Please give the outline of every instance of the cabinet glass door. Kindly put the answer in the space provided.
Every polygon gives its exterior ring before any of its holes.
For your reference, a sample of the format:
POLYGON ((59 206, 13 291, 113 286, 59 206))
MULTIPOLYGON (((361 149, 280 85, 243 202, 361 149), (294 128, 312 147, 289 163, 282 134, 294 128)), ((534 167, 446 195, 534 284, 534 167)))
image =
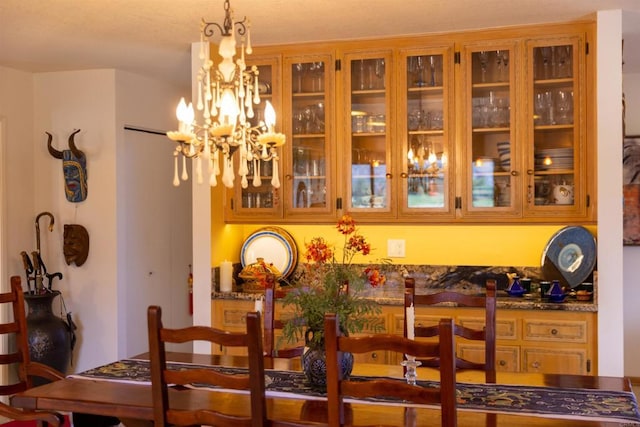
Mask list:
POLYGON ((520 206, 516 199, 516 177, 520 174, 518 156, 521 149, 515 142, 514 109, 514 71, 515 49, 513 44, 493 45, 474 46, 466 52, 466 58, 470 101, 467 105, 467 125, 470 130, 466 144, 467 152, 465 159, 467 174, 467 185, 466 198, 462 208, 466 215, 480 214, 489 212, 516 215, 520 214, 520 206))
POLYGON ((288 57, 284 59, 285 79, 285 97, 290 100, 286 104, 290 111, 284 111, 288 121, 286 128, 291 142, 288 148, 289 157, 286 164, 286 183, 287 188, 286 215, 291 216, 333 212, 331 184, 329 177, 336 168, 331 164, 330 147, 330 137, 332 128, 333 104, 328 94, 333 92, 333 58, 329 55, 309 55, 298 57, 288 57))
POLYGON ((452 184, 450 175, 451 165, 451 150, 452 142, 449 138, 450 117, 449 110, 449 97, 452 85, 452 62, 451 50, 440 50, 434 51, 413 51, 403 52, 399 87, 405 88, 403 113, 398 119, 399 128, 404 130, 402 137, 401 175, 402 195, 400 207, 402 214, 421 213, 454 212, 450 205, 452 184))
POLYGON ((344 119, 348 121, 345 127, 345 133, 349 136, 350 150, 346 153, 347 199, 347 209, 365 216, 367 212, 375 214, 394 212, 393 204, 395 199, 391 186, 390 152, 389 148, 390 138, 389 119, 390 101, 387 89, 390 87, 390 75, 391 53, 377 53, 345 56, 345 101, 346 109, 344 119))
MULTIPOLYGON (((248 170, 246 188, 243 188, 240 178, 236 175, 234 188, 227 192, 226 219, 231 220, 253 216, 258 212, 265 217, 282 217, 281 188, 272 187, 273 174, 277 172, 280 182, 282 178, 282 168, 275 169, 273 161, 264 161, 255 158, 247 164, 248 170)), ((259 71, 259 89, 260 104, 253 105, 254 117, 249 119, 251 125, 255 126, 264 121, 265 106, 267 101, 271 103, 276 111, 276 130, 280 132, 283 127, 282 114, 280 113, 279 82, 275 76, 279 69, 279 62, 277 58, 259 58, 251 57, 251 65, 257 66, 259 71)), ((240 156, 236 153, 234 157, 234 171, 238 172, 240 156)), ((283 151, 286 147, 286 143, 284 147, 278 147, 278 154, 282 165, 283 151)))
POLYGON ((529 46, 530 70, 533 76, 530 88, 531 97, 530 101, 533 132, 530 136, 533 146, 529 153, 527 199, 528 208, 534 211, 555 213, 559 209, 570 210, 579 209, 576 202, 584 190, 580 186, 576 171, 582 170, 583 155, 580 146, 580 92, 576 77, 579 73, 578 44, 577 39, 532 42, 529 46))

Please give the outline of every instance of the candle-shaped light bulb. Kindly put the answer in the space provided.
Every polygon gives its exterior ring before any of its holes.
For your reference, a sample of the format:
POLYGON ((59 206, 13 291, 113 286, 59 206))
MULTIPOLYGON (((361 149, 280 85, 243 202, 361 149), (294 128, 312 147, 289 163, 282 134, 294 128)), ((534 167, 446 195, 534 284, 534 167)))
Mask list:
POLYGON ((275 111, 272 105, 269 101, 266 101, 265 110, 264 112, 265 116, 265 123, 267 127, 269 132, 274 132, 276 117, 275 111))
POLYGON ((412 148, 410 148, 407 154, 407 156, 408 160, 413 161, 414 159, 414 153, 412 148))
POLYGON ((178 119, 183 123, 183 132, 190 133, 195 116, 193 106, 190 102, 187 107, 185 101, 184 103, 184 98, 182 98, 178 108, 180 110, 178 114, 182 117, 178 119), (184 104, 184 107, 181 107, 180 104, 184 104))
POLYGON ((219 123, 222 125, 231 125, 235 126, 237 118, 239 112, 237 103, 236 99, 232 90, 227 88, 223 92, 221 96, 220 109, 219 116, 220 118, 219 123))
POLYGON ((177 130, 181 133, 185 133, 185 118, 187 107, 184 97, 182 97, 176 109, 176 116, 178 120, 179 124, 179 129, 177 130))

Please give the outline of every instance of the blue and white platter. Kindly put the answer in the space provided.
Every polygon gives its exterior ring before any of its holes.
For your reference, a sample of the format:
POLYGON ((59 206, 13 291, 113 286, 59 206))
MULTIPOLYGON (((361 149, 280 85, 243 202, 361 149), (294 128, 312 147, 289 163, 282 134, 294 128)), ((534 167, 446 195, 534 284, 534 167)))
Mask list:
POLYGON ((263 258, 265 262, 273 264, 282 274, 281 279, 285 279, 294 271, 297 264, 298 257, 297 246, 292 236, 285 229, 278 227, 264 227, 252 233, 244 242, 241 249, 241 261, 243 268, 248 265, 256 263, 258 258, 263 258))

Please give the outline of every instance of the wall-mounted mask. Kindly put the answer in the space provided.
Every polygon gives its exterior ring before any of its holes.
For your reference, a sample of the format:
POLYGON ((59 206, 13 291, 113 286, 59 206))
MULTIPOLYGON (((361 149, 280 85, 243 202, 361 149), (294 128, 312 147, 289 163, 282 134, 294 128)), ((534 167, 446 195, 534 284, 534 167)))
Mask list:
POLYGON ((81 130, 77 129, 71 134, 68 141, 69 149, 61 151, 56 150, 52 145, 52 135, 46 131, 48 138, 47 146, 50 153, 54 158, 63 160, 63 170, 65 181, 65 194, 68 201, 73 202, 80 202, 86 199, 88 190, 87 185, 87 180, 86 157, 84 153, 76 147, 74 140, 75 135, 81 130))
POLYGON ((89 234, 84 226, 76 224, 64 224, 64 236, 63 252, 67 265, 74 263, 78 266, 83 265, 87 259, 89 250, 89 234))

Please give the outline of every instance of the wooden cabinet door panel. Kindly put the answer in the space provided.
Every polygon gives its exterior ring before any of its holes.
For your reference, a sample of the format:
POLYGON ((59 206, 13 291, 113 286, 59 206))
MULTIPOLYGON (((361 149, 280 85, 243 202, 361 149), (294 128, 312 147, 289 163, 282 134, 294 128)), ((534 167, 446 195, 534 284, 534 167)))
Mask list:
POLYGON ((588 364, 587 351, 583 349, 565 349, 565 350, 554 348, 528 348, 524 347, 522 353, 523 366, 521 371, 526 372, 555 373, 585 375, 589 373, 587 369, 588 364))

